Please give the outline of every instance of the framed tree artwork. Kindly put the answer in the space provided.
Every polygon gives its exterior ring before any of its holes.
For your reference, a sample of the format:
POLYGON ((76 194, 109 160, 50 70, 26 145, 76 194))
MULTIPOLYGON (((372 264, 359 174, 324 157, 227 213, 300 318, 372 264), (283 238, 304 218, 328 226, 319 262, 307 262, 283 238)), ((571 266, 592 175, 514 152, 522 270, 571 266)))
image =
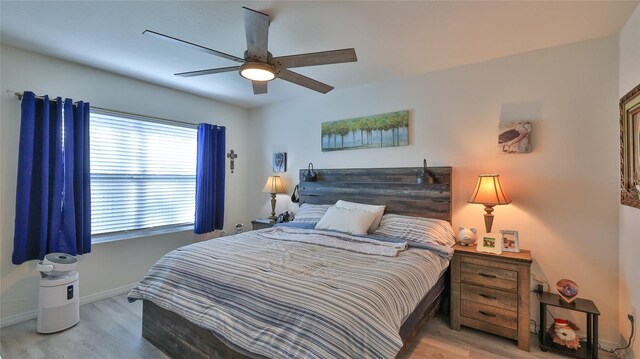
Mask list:
POLYGON ((343 120, 323 122, 321 125, 321 148, 323 152, 330 151, 336 151, 350 149, 359 149, 385 147, 403 146, 409 144, 409 111, 400 111, 388 113, 343 120))

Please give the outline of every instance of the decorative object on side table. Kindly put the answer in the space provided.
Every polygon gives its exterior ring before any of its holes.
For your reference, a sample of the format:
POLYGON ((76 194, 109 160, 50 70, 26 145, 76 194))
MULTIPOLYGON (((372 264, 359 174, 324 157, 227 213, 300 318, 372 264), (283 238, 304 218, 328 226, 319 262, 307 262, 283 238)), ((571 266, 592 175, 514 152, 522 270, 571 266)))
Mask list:
POLYGON ((468 202, 475 204, 481 204, 485 206, 485 216, 484 214, 486 233, 491 233, 493 218, 494 217, 492 213, 494 211, 493 207, 497 205, 505 205, 511 203, 511 200, 504 190, 500 182, 499 175, 495 174, 480 174, 476 187, 468 202))
POLYGON ((531 151, 530 141, 531 123, 519 121, 517 122, 501 122, 499 126, 499 150, 503 153, 527 153, 531 151))
POLYGON ((520 253, 505 253, 500 256, 489 255, 477 252, 473 247, 464 246, 457 244, 453 246, 454 252, 451 262, 451 324, 451 328, 459 331, 461 325, 517 340, 519 349, 529 351, 530 289, 530 268, 532 261, 531 252, 523 249, 520 253))
POLYGON ((494 254, 498 255, 502 254, 502 247, 500 242, 498 238, 494 236, 489 233, 480 236, 480 241, 476 247, 477 252, 482 252, 494 254))
POLYGON ((564 319, 556 318, 553 323, 549 328, 547 333, 551 338, 554 343, 566 347, 570 349, 577 350, 580 348, 580 340, 576 332, 580 329, 576 324, 568 320, 564 319))
POLYGON ((539 294, 540 308, 540 328, 539 333, 540 349, 544 352, 549 350, 577 358, 585 358, 598 359, 598 321, 600 313, 597 307, 593 301, 581 298, 577 298, 571 303, 565 303, 557 294, 546 292, 539 294), (564 345, 554 343, 551 333, 547 328, 547 306, 551 306, 566 310, 581 312, 586 314, 586 340, 582 340, 577 349, 570 348, 564 345))
POLYGON ((473 246, 476 243, 477 239, 477 230, 475 227, 467 228, 460 226, 459 228, 458 239, 461 245, 469 246, 473 246))
POLYGON ((501 238, 502 251, 505 252, 515 252, 515 253, 519 252, 519 238, 518 231, 512 230, 500 230, 501 238))
POLYGON ((272 169, 274 173, 279 173, 286 172, 286 168, 287 168, 286 164, 287 156, 286 152, 279 152, 273 154, 273 162, 272 169))
POLYGON ((272 209, 270 219, 274 221, 276 220, 275 206, 276 204, 276 193, 286 193, 284 188, 280 176, 269 176, 263 189, 262 192, 269 193, 271 194, 271 207, 272 209))
POLYGON ((566 303, 570 303, 574 301, 579 291, 579 287, 574 281, 567 279, 560 279, 556 284, 556 289, 560 298, 566 302, 566 303))

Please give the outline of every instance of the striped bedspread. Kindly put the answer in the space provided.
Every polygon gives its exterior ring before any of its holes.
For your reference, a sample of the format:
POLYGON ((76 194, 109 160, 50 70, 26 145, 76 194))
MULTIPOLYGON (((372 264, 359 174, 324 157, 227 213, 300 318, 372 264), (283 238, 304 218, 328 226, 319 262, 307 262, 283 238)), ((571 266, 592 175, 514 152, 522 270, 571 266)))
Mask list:
MULTIPOLYGON (((272 228, 211 240, 182 247, 167 254, 152 267, 145 277, 129 294, 129 300, 145 299, 182 316, 197 325, 211 330, 222 340, 251 353, 271 358, 393 358, 403 345, 398 331, 404 320, 414 309, 448 266, 449 258, 425 249, 409 249, 400 251, 396 256, 377 255, 315 243, 278 238, 278 229, 272 228)), ((362 246, 376 246, 375 240, 362 246)), ((300 237, 306 236, 303 230, 297 230, 300 237)), ((340 237, 331 232, 332 241, 340 237)), ((314 230, 316 238, 323 235, 314 230)))

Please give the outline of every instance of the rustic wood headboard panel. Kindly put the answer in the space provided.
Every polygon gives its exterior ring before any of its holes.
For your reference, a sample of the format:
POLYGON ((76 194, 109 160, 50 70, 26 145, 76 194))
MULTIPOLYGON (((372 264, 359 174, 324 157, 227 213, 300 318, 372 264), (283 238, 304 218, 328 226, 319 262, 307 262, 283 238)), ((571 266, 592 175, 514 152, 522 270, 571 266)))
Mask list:
POLYGON ((385 213, 391 213, 414 216, 442 219, 451 222, 451 191, 452 167, 429 167, 429 171, 436 179, 435 184, 416 184, 416 174, 422 167, 408 167, 404 168, 372 168, 350 169, 316 169, 317 177, 315 182, 305 182, 303 178, 304 168, 299 171, 300 188, 300 206, 304 203, 315 204, 332 204, 341 199, 361 203, 383 205, 387 206, 385 213))

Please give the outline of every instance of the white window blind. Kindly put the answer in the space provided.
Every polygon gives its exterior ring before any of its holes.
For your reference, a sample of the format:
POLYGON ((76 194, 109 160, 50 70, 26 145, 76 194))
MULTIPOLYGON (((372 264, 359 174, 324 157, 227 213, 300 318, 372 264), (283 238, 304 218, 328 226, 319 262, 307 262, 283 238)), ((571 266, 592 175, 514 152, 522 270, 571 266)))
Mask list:
POLYGON ((100 242, 100 235, 111 234, 169 226, 176 226, 194 223, 195 203, 196 149, 197 133, 196 128, 165 123, 139 117, 94 110, 92 108, 90 123, 91 211, 93 242, 100 242))

